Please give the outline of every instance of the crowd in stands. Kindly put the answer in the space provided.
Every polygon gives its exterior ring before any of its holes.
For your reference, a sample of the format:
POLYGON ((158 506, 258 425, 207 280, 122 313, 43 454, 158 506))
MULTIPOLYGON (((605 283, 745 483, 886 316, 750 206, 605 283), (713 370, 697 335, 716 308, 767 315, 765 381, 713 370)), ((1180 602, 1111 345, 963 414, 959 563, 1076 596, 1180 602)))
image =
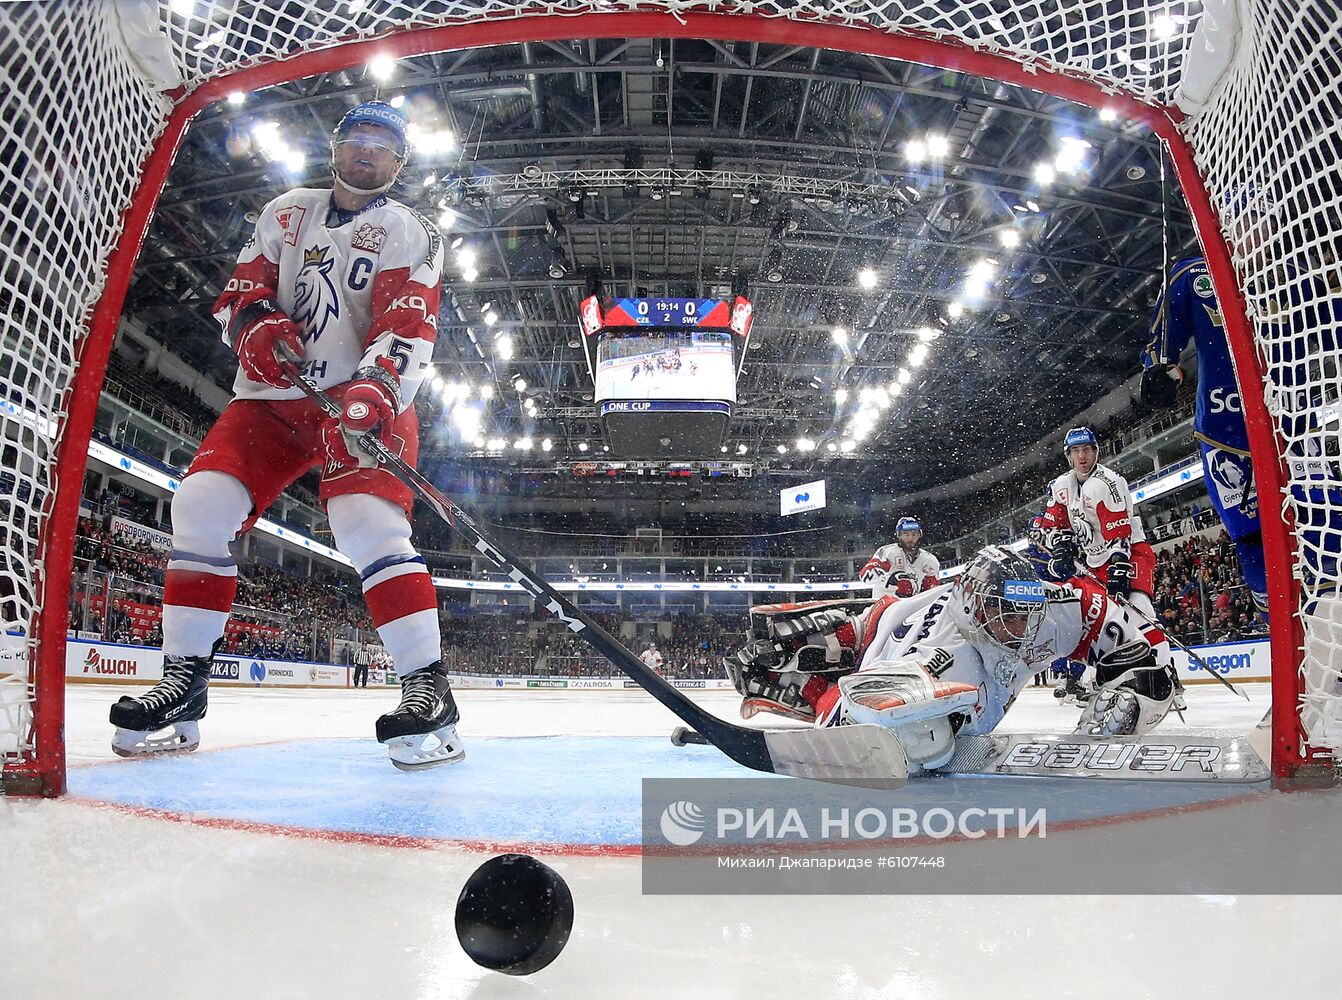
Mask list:
POLYGON ((1158 555, 1153 602, 1159 619, 1168 632, 1185 643, 1235 641, 1264 634, 1266 630, 1256 615, 1251 596, 1242 582, 1234 545, 1222 530, 1217 538, 1193 536, 1158 555))
MULTIPOLYGON (((345 636, 376 639, 356 578, 345 572, 319 568, 309 574, 252 559, 240 565, 237 601, 223 651, 239 655, 328 662, 348 662, 352 652, 345 636)), ((72 627, 115 641, 158 644, 166 551, 114 521, 94 498, 94 517, 81 518, 75 546, 76 584, 71 602, 72 627)), ((1248 592, 1241 583, 1233 545, 1223 533, 1216 539, 1192 537, 1161 553, 1153 598, 1160 620, 1174 636, 1187 643, 1234 640, 1262 632, 1248 592)), ((537 610, 527 610, 481 628, 479 608, 448 609, 445 601, 444 654, 451 671, 486 675, 527 674, 555 677, 605 676, 612 670, 604 658, 537 610)), ((676 678, 721 677, 720 658, 741 641, 745 614, 733 611, 718 615, 650 607, 596 613, 604 628, 618 636, 626 620, 643 622, 643 634, 622 639, 634 654, 643 653, 650 641, 647 624, 669 620, 671 634, 655 639, 665 675, 676 678)), ((1201 510, 1195 504, 1169 510, 1169 519, 1194 518, 1201 510)))

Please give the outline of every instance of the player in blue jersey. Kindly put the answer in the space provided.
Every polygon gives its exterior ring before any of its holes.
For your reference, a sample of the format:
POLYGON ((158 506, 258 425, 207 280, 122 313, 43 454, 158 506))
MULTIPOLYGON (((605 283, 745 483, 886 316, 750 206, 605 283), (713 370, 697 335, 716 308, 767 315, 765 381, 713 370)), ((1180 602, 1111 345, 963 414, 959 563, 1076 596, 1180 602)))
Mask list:
MULTIPOLYGON (((1232 241, 1252 267, 1247 293, 1257 317, 1256 336, 1266 351, 1275 399, 1274 412, 1285 446, 1290 492, 1296 512, 1296 535, 1303 573, 1312 591, 1329 590, 1338 574, 1338 556, 1342 543, 1342 494, 1337 456, 1325 454, 1326 424, 1339 404, 1335 377, 1324 370, 1324 361, 1336 352, 1339 320, 1337 300, 1322 283, 1286 262, 1263 268, 1261 251, 1271 240, 1272 200, 1250 190, 1227 202, 1232 241)), ((1152 315, 1151 340, 1142 354, 1144 368, 1141 397, 1149 406, 1171 406, 1183 376, 1177 360, 1191 337, 1198 357, 1198 389, 1194 427, 1201 451, 1209 496, 1236 547, 1244 578, 1261 612, 1266 616, 1266 582, 1257 498, 1240 394, 1219 308, 1205 260, 1196 256, 1178 261, 1152 315)))
POLYGON ((1198 382, 1194 428, 1201 454, 1209 496, 1235 546, 1244 579, 1261 613, 1267 614, 1266 578, 1258 506, 1241 399, 1207 262, 1199 256, 1179 260, 1171 272, 1168 285, 1157 301, 1151 321, 1151 338, 1141 355, 1144 368, 1140 396, 1145 404, 1159 408, 1173 406, 1184 374, 1177 361, 1192 338, 1197 352, 1198 382))

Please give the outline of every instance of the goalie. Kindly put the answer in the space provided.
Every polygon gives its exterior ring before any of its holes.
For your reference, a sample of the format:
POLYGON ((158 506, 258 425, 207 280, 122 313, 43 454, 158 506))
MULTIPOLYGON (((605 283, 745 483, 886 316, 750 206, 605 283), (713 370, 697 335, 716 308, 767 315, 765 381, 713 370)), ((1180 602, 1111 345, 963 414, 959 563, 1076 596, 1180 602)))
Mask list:
POLYGON ((913 772, 937 769, 951 760, 956 736, 992 732, 1031 676, 1061 656, 1087 663, 1082 683, 1091 694, 1074 731, 1089 736, 1139 735, 1154 729, 1171 709, 1173 662, 1167 641, 1109 598, 1103 586, 1084 578, 1053 585, 1042 581, 1029 561, 1000 546, 987 546, 970 561, 957 581, 904 600, 887 597, 863 607, 838 602, 752 608, 749 642, 723 661, 742 699, 743 718, 764 710, 825 726, 870 722, 892 728, 903 742, 913 772))

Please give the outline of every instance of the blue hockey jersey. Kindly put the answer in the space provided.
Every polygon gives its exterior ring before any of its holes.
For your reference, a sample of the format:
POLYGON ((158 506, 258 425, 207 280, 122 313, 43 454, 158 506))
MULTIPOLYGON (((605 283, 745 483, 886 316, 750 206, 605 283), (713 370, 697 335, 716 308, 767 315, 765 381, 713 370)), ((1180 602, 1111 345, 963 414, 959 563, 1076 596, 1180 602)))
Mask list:
POLYGON ((1143 367, 1149 368, 1154 364, 1176 364, 1191 336, 1196 347, 1198 366, 1198 388, 1194 427, 1200 438, 1213 445, 1241 452, 1248 452, 1248 442, 1241 400, 1220 311, 1206 261, 1200 257, 1180 259, 1171 272, 1168 286, 1156 303, 1150 326, 1151 339, 1142 354, 1143 367))

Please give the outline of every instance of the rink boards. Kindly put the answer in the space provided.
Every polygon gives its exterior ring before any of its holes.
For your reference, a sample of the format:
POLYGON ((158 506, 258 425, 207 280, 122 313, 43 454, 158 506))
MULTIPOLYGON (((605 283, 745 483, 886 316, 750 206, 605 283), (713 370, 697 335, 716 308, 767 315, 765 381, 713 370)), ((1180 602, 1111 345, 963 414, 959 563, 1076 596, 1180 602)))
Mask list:
MULTIPOLYGON (((156 648, 72 638, 67 640, 66 677, 72 681, 134 683, 153 683, 162 677, 162 653, 156 648)), ((216 659, 211 681, 244 686, 350 688, 353 666, 247 657, 223 656, 216 659)), ((1267 681, 1272 676, 1268 639, 1242 642, 1202 645, 1191 648, 1211 669, 1232 681, 1267 681)), ((464 689, 625 690, 639 685, 621 676, 572 678, 508 676, 499 677, 452 674, 453 686, 464 689)), ((1181 678, 1187 683, 1215 683, 1203 667, 1179 649, 1173 652, 1181 678)), ((716 679, 674 680, 673 685, 686 689, 711 689, 730 688, 728 680, 716 679)), ((395 674, 380 667, 370 667, 369 686, 399 686, 395 674)))

